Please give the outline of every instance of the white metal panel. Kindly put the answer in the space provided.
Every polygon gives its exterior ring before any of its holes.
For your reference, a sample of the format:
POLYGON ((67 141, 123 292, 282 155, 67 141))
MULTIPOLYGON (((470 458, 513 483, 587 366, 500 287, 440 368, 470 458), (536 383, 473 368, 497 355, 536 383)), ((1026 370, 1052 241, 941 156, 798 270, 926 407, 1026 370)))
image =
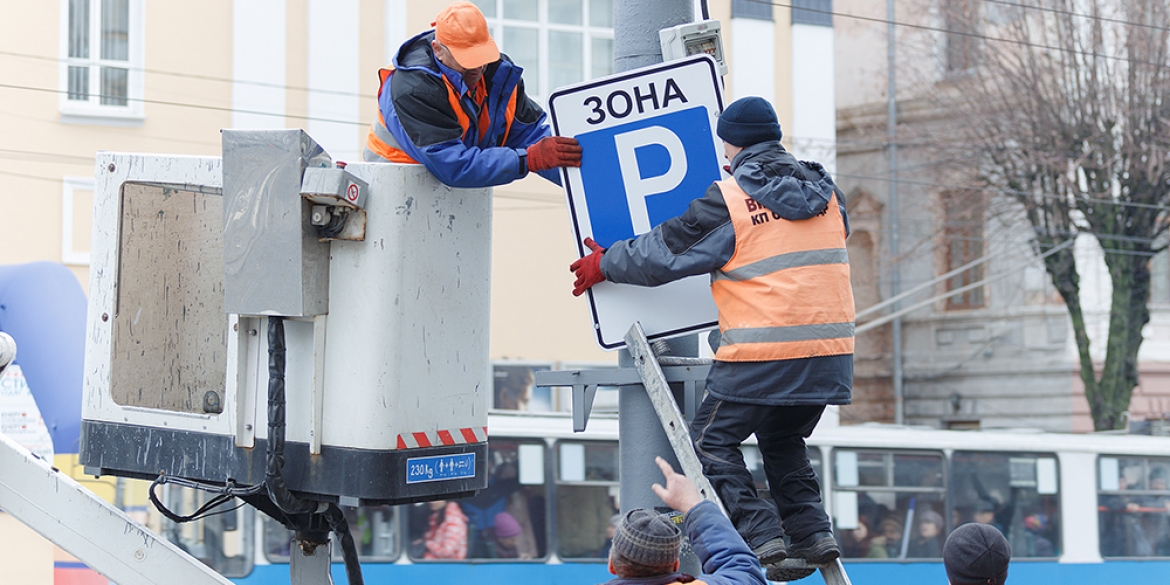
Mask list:
POLYGON ((173 544, 155 534, 66 475, 54 469, 50 463, 35 456, 4 435, 0 435, 0 507, 110 580, 121 585, 152 585, 165 582, 187 584, 230 585, 229 581, 173 544))
MULTIPOLYGON (((111 348, 118 277, 118 247, 121 212, 121 192, 125 183, 145 183, 165 185, 182 190, 218 190, 222 187, 219 158, 205 157, 144 155, 102 152, 97 155, 91 252, 91 261, 83 403, 82 410, 83 419, 228 435, 234 432, 236 409, 226 408, 219 414, 191 414, 132 407, 122 407, 112 400, 110 390, 111 368, 111 348)), ((229 387, 224 398, 224 405, 235 404, 234 389, 229 387)), ((228 326, 226 314, 223 323, 228 326)))
POLYGON ((488 401, 492 390, 488 345, 491 226, 491 189, 452 189, 441 184, 421 165, 368 164, 354 163, 346 169, 371 184, 368 202, 369 223, 365 242, 333 241, 330 281, 330 309, 326 338, 323 444, 372 449, 395 449, 398 434, 486 426, 488 401))
POLYGON ((232 2, 233 17, 232 32, 232 128, 277 129, 285 127, 287 42, 286 37, 286 0, 250 0, 232 2))
POLYGON ((1091 453, 1059 453, 1063 512, 1061 516, 1063 550, 1060 559, 1060 563, 1101 563, 1102 559, 1099 549, 1098 513, 1074 513, 1079 510, 1095 510, 1097 506, 1097 483, 1095 479, 1095 469, 1096 455, 1091 453))

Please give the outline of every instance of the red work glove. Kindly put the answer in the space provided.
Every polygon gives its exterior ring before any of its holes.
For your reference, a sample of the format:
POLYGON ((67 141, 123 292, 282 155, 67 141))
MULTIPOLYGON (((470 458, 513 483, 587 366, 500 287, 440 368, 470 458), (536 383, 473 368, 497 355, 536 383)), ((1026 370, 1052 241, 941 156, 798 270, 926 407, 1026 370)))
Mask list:
POLYGON ((573 296, 579 296, 592 286, 606 280, 600 268, 600 262, 605 250, 591 238, 586 238, 583 243, 592 251, 589 255, 579 259, 570 265, 570 269, 576 276, 573 292, 573 296))
POLYGON ((533 144, 527 148, 527 157, 528 171, 533 172, 547 170, 558 167, 581 167, 582 149, 575 138, 555 136, 548 136, 533 144))

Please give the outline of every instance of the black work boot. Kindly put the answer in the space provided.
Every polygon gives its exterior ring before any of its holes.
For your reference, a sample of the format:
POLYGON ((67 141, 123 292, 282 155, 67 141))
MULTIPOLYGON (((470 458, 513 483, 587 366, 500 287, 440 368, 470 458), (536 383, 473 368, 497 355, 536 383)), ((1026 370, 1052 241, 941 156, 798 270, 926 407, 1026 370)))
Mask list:
POLYGON ((824 531, 814 533, 797 542, 793 542, 789 548, 788 557, 805 559, 809 564, 821 565, 829 563, 840 557, 840 550, 836 541, 831 532, 824 531))
POLYGON ((762 544, 752 549, 752 552, 759 558, 761 565, 765 566, 775 564, 784 560, 788 555, 785 543, 783 537, 777 537, 762 544))
POLYGON ((766 577, 768 581, 783 582, 789 582, 798 580, 809 576, 817 570, 813 568, 789 568, 777 566, 775 567, 768 567, 766 570, 766 577))

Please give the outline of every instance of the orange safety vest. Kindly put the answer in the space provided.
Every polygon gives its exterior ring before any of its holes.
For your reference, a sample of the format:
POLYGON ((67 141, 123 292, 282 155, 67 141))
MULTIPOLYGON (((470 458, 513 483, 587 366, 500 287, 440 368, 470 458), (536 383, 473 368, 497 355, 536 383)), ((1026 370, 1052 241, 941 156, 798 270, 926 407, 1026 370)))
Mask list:
MULTIPOLYGON (((377 121, 372 124, 367 139, 366 148, 374 154, 391 162, 409 164, 420 164, 403 150, 395 136, 388 130, 380 106, 377 112, 377 121)), ((459 123, 463 130, 462 139, 466 142, 471 125, 471 121, 462 104, 459 95, 454 86, 446 76, 440 75, 447 89, 449 104, 456 115, 459 123)), ((478 118, 477 136, 480 141, 484 139, 491 124, 489 112, 489 108, 484 107, 487 93, 484 78, 480 77, 475 95, 481 114, 478 118)), ((505 130, 500 144, 506 143, 514 117, 518 90, 514 88, 510 96, 505 115, 505 130)), ((379 80, 378 101, 380 105, 382 91, 387 88, 387 80, 395 71, 394 67, 379 68, 379 80)))
POLYGON ((823 214, 804 220, 787 220, 758 203, 744 192, 732 178, 718 182, 728 208, 735 232, 736 248, 729 262, 714 273, 711 288, 718 310, 722 342, 714 358, 721 361, 767 361, 853 354, 854 349, 854 329, 855 313, 843 222, 835 192, 823 214))

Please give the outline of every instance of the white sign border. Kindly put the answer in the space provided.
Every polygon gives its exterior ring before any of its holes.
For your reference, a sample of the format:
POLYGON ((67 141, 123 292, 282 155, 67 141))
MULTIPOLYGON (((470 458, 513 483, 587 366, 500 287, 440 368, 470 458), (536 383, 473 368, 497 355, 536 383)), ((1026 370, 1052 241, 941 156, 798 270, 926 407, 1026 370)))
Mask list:
MULTIPOLYGON (((656 73, 691 66, 698 62, 704 62, 709 68, 715 88, 720 115, 727 105, 717 62, 710 55, 698 54, 686 58, 668 61, 560 88, 550 94, 546 103, 554 135, 561 136, 560 127, 552 103, 558 97, 616 82, 624 81, 650 73, 656 73)), ((587 254, 583 241, 568 168, 562 167, 561 172, 562 183, 568 203, 575 244, 581 257, 587 254)), ((595 337, 599 346, 607 350, 623 349, 626 345, 624 338, 612 343, 607 343, 604 338, 593 290, 589 289, 587 293, 595 337)), ((647 332, 647 337, 650 341, 701 332, 718 326, 718 319, 664 331, 647 332)), ((693 276, 687 278, 701 278, 701 276, 693 276)))

